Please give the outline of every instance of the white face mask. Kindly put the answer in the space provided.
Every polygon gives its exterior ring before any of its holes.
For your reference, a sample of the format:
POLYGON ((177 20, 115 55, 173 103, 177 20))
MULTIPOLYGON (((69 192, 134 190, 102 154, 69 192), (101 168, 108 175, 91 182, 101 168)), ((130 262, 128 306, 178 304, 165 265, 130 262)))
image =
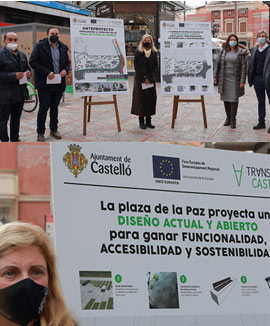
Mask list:
POLYGON ((16 43, 9 43, 5 46, 12 51, 16 51, 18 47, 18 44, 16 43))

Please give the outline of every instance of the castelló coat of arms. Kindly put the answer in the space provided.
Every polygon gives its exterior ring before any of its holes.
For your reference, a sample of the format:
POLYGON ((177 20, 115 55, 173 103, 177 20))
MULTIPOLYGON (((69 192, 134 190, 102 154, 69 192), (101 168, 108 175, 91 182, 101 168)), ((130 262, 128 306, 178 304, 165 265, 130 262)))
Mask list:
POLYGON ((68 147, 70 151, 65 154, 63 158, 63 161, 68 168, 75 177, 77 178, 80 173, 84 170, 88 163, 88 161, 85 156, 84 154, 80 153, 81 149, 82 148, 78 145, 72 144, 68 146, 68 147))

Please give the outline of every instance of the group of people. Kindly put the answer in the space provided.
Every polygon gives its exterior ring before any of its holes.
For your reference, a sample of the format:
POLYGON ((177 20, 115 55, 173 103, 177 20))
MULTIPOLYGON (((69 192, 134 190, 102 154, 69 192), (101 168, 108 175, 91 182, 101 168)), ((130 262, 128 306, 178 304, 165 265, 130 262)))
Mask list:
MULTIPOLYGON (((224 103, 226 118, 224 125, 235 129, 239 98, 244 95, 245 91, 246 76, 248 75, 249 85, 254 87, 258 101, 258 122, 253 128, 254 130, 265 129, 266 105, 265 106, 266 94, 270 102, 270 53, 267 32, 263 31, 257 34, 258 45, 250 50, 240 44, 237 35, 231 34, 224 43, 214 69, 214 84, 218 85, 218 90, 224 103)), ((57 28, 51 26, 47 32, 47 37, 39 42, 35 47, 30 57, 29 63, 34 71, 34 79, 40 102, 37 120, 37 141, 45 142, 45 125, 47 114, 50 108, 50 135, 57 139, 63 138, 58 130, 58 107, 66 86, 65 77, 70 69, 70 64, 67 46, 59 40, 59 32, 57 28), (50 83, 56 75, 60 75, 60 83, 50 83)), ((25 73, 27 78, 31 78, 31 71, 25 54, 18 50, 18 38, 15 33, 9 32, 4 35, 4 46, 0 53, 0 141, 20 141, 19 136, 20 119, 24 101, 27 97, 27 88, 25 84, 20 82, 25 73), (8 135, 7 124, 10 116, 10 138, 8 135)), ((134 58, 135 74, 131 113, 139 117, 139 125, 141 129, 154 128, 151 118, 156 112, 157 95, 156 90, 156 78, 158 66, 157 52, 151 35, 145 33, 140 42, 134 58)), ((270 127, 267 132, 270 133, 270 127)))
POLYGON ((51 136, 57 139, 63 138, 58 130, 58 107, 64 91, 66 87, 66 82, 65 77, 68 73, 70 69, 70 62, 68 54, 68 47, 59 40, 59 30, 53 26, 47 29, 47 37, 40 41, 35 47, 29 59, 29 64, 26 56, 22 51, 18 50, 18 37, 16 33, 9 32, 4 35, 4 46, 0 51, 0 140, 4 142, 10 141, 15 142, 19 141, 20 118, 22 113, 24 102, 28 97, 28 91, 25 81, 32 76, 30 65, 34 71, 35 86, 38 91, 39 101, 39 107, 37 119, 37 141, 45 142, 45 125, 48 111, 50 110, 50 132, 51 136), (7 125, 10 117, 10 133, 9 135, 7 125), (60 74, 60 81, 56 76, 60 74))
MULTIPOLYGON (((233 34, 229 35, 218 58, 214 71, 214 84, 218 84, 218 91, 223 102, 226 114, 226 118, 224 126, 231 126, 232 129, 236 128, 236 119, 239 101, 239 98, 245 94, 245 86, 247 74, 250 87, 254 86, 258 102, 258 123, 252 128, 255 130, 265 129, 266 127, 265 121, 266 115, 266 93, 270 102, 270 55, 268 37, 266 31, 262 31, 257 34, 258 45, 252 48, 250 52, 247 48, 240 44, 237 35, 233 34)), ((270 127, 267 132, 270 133, 270 127)))
MULTIPOLYGON (((245 94, 245 85, 248 74, 248 82, 250 87, 254 86, 258 102, 258 123, 252 128, 255 130, 265 129, 266 107, 266 93, 270 103, 270 55, 268 37, 266 31, 262 31, 257 34, 258 44, 250 51, 244 46, 240 44, 237 35, 233 34, 229 35, 223 44, 221 51, 214 68, 214 84, 218 86, 218 90, 221 99, 224 103, 226 118, 223 126, 229 126, 234 130, 236 127, 236 119, 239 102, 239 98, 245 94)), ((152 37, 146 34, 142 38, 134 58, 135 76, 133 94, 132 109, 131 113, 139 116, 139 122, 140 128, 144 129, 147 127, 154 128, 151 122, 151 116, 155 114, 156 110, 156 75, 158 66, 157 57, 157 51, 153 43, 152 37), (153 87, 144 89, 143 85, 152 83, 153 87)), ((267 132, 270 133, 270 126, 267 132)))

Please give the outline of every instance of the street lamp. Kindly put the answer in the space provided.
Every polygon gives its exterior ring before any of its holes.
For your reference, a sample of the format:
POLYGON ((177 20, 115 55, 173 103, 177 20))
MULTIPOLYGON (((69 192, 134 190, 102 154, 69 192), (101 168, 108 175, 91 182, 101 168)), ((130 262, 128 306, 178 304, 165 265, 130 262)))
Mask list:
POLYGON ((263 3, 267 5, 269 9, 269 25, 268 36, 270 33, 270 1, 263 1, 263 3))
POLYGON ((214 20, 213 20, 211 24, 211 30, 213 38, 215 38, 217 30, 217 25, 214 20))

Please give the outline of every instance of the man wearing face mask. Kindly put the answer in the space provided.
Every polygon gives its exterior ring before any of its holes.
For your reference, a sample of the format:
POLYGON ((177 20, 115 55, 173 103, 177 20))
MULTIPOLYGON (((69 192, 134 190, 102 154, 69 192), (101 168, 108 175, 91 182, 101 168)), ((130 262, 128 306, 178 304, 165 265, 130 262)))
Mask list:
POLYGON ((10 141, 15 142, 19 141, 19 137, 20 119, 24 102, 27 97, 27 90, 26 85, 19 82, 26 74, 27 79, 31 77, 31 74, 26 55, 22 52, 18 50, 18 37, 14 32, 9 32, 4 35, 4 47, 0 51, 0 139, 2 142, 6 142, 10 141), (10 138, 8 135, 7 124, 10 116, 10 138))
POLYGON ((58 130, 58 107, 66 86, 66 76, 70 69, 70 63, 68 55, 68 47, 59 40, 59 30, 54 27, 50 27, 47 31, 47 37, 39 42, 35 47, 32 53, 29 61, 31 66, 34 70, 35 76, 35 86, 38 90, 38 92, 40 103, 37 121, 37 141, 45 142, 45 124, 48 110, 50 109, 50 135, 57 139, 61 139, 62 137, 58 130), (55 79, 60 76, 60 83, 55 79))
MULTIPOLYGON (((249 60, 248 79, 250 87, 254 86, 254 87, 258 101, 258 124, 253 127, 254 130, 266 129, 265 121, 266 113, 266 106, 265 102, 266 98, 265 94, 266 92, 269 102, 270 100, 270 90, 266 89, 267 85, 265 84, 266 70, 269 63, 269 55, 270 55, 268 38, 266 32, 262 31, 257 34, 258 45, 251 49, 251 56, 249 60)), ((268 131, 270 134, 270 127, 268 131)))

